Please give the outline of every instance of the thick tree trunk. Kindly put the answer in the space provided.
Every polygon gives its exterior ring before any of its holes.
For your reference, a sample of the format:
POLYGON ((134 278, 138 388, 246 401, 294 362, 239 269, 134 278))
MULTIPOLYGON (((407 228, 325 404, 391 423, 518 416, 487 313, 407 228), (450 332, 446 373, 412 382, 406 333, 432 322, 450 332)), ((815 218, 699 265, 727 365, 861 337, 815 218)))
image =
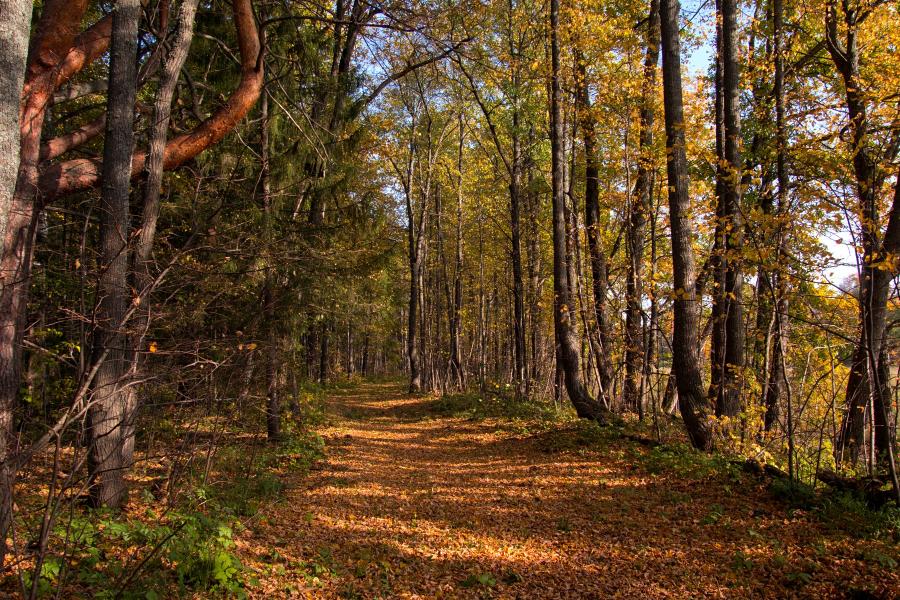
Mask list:
POLYGON ((695 267, 692 243, 693 234, 690 216, 689 182, 686 162, 679 28, 679 2, 675 0, 660 0, 661 37, 663 60, 663 77, 669 205, 672 246, 674 297, 673 369, 676 379, 680 410, 693 446, 702 449, 711 449, 713 441, 708 421, 706 401, 699 362, 698 337, 699 308, 695 288, 695 267))
MULTIPOLYGON (((19 113, 29 41, 33 0, 0 0, 0 88, 0 154, 3 158, 0 162, 0 241, 4 240, 16 187, 21 143, 19 113)), ((19 382, 5 381, 2 374, 7 371, 4 366, 15 357, 5 355, 15 342, 5 339, 7 335, 16 336, 6 325, 6 317, 0 317, 3 321, 0 333, 5 338, 0 342, 0 564, 2 566, 6 552, 6 540, 12 514, 12 494, 15 474, 11 464, 15 447, 13 415, 16 390, 11 387, 19 382)), ((0 289, 8 283, 5 277, 0 277, 0 289)), ((0 309, 5 309, 5 305, 0 304, 0 309)), ((6 296, 0 291, 0 297, 6 296)))
POLYGON ((628 218, 626 247, 628 258, 628 269, 626 277, 625 369, 623 396, 625 407, 642 414, 643 400, 642 394, 643 362, 646 351, 643 346, 642 315, 643 280, 642 275, 645 231, 647 219, 651 211, 651 190, 654 167, 652 153, 657 62, 659 57, 659 15, 658 0, 651 0, 647 31, 641 96, 638 170, 628 218))
POLYGON ((3 159, 0 163, 0 240, 3 239, 15 189, 18 170, 20 147, 20 123, 19 118, 20 100, 23 88, 33 2, 29 0, 0 0, 0 72, 0 152, 3 159))
MULTIPOLYGON (((15 96, 16 107, 14 115, 19 127, 19 147, 12 155, 18 155, 19 159, 14 191, 5 218, 5 226, 0 253, 0 436, 0 451, 7 454, 13 442, 13 413, 16 406, 21 379, 22 339, 25 326, 37 216, 36 195, 41 137, 46 107, 52 96, 55 86, 66 81, 71 72, 60 69, 59 64, 67 64, 69 50, 75 42, 77 32, 70 22, 74 20, 80 23, 87 6, 86 0, 46 0, 32 40, 23 86, 15 96)), ((8 523, 12 481, 15 475, 8 453, 0 472, 0 494, 0 538, 5 541, 8 523)), ((10 37, 3 42, 11 44, 10 51, 14 53, 17 36, 10 31, 10 37)), ((12 63, 8 72, 4 68, 4 75, 16 79, 15 67, 12 63)), ((14 23, 14 7, 10 6, 10 26, 14 23)), ((26 37, 30 23, 26 23, 26 37)))
POLYGON ((118 508, 127 500, 127 487, 123 473, 131 466, 124 455, 129 421, 134 416, 127 401, 130 395, 123 392, 127 340, 124 330, 124 320, 130 301, 128 274, 130 160, 134 147, 133 120, 136 82, 137 33, 141 12, 140 0, 120 0, 114 9, 107 107, 108 116, 103 159, 103 183, 100 202, 100 276, 92 351, 94 364, 102 360, 95 379, 88 418, 90 435, 89 466, 91 482, 91 495, 97 505, 118 508))
POLYGON ((603 406, 590 396, 582 381, 579 363, 579 346, 572 321, 575 310, 569 275, 566 246, 567 230, 565 212, 563 126, 561 115, 560 53, 558 36, 559 20, 559 0, 550 0, 551 67, 550 106, 550 127, 552 170, 553 270, 554 278, 554 323, 557 341, 557 359, 564 378, 566 391, 580 418, 603 420, 603 406))

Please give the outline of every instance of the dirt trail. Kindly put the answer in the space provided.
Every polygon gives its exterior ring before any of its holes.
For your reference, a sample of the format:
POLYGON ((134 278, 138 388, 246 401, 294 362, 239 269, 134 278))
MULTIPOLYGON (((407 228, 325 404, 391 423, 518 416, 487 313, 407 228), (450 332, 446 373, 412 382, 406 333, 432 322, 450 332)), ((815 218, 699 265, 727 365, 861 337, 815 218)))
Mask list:
MULTIPOLYGON (((753 489, 739 494, 717 481, 704 486, 670 475, 648 473, 633 461, 635 446, 547 451, 547 435, 565 435, 565 431, 533 436, 501 421, 429 417, 428 405, 434 399, 409 397, 398 385, 367 385, 331 397, 332 425, 321 432, 327 443, 327 461, 308 475, 289 482, 288 499, 276 506, 242 544, 259 576, 258 597, 361 598, 649 598, 830 597, 839 589, 871 589, 869 566, 855 559, 852 548, 843 549, 796 514, 792 516, 753 489), (829 559, 816 558, 820 548, 827 548, 829 559)), ((899 584, 895 574, 885 589, 899 584)))

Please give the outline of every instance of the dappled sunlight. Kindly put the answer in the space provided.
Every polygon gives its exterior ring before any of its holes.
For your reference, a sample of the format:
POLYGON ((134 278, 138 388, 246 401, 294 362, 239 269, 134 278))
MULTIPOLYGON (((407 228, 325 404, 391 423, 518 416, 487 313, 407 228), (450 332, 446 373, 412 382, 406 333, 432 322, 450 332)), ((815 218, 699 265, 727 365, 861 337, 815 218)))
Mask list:
POLYGON ((758 498, 725 493, 717 487, 703 492, 689 481, 668 473, 652 474, 636 466, 634 457, 605 444, 550 451, 494 421, 439 418, 404 419, 423 399, 406 397, 395 386, 373 385, 333 395, 331 413, 341 416, 325 431, 328 461, 309 476, 289 484, 288 498, 241 543, 260 575, 263 588, 321 598, 538 597, 583 598, 632 597, 652 598, 761 596, 776 597, 761 583, 739 575, 741 564, 774 565, 771 569, 804 572, 809 548, 820 535, 801 518, 785 519, 782 510, 758 498), (283 566, 274 568, 267 557, 274 551, 283 566), (773 554, 771 538, 783 539, 773 554), (737 574, 726 568, 737 563, 737 574))

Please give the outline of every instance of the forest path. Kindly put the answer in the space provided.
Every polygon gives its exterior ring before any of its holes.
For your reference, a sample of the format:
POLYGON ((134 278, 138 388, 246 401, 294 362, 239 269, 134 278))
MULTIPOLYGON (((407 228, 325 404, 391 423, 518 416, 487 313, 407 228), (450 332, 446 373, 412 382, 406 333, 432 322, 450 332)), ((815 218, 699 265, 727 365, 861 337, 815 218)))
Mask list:
MULTIPOLYGON (((544 598, 831 597, 839 589, 850 590, 866 567, 847 556, 816 560, 815 548, 832 543, 801 517, 787 517, 784 508, 752 489, 734 493, 722 481, 700 485, 686 477, 663 473, 649 474, 634 458, 646 449, 625 441, 615 445, 593 444, 590 448, 558 444, 572 426, 535 434, 502 419, 474 420, 434 415, 432 397, 411 397, 397 384, 365 384, 355 389, 333 392, 329 402, 332 423, 321 431, 326 442, 327 460, 307 475, 290 482, 286 500, 272 508, 247 541, 260 582, 254 593, 262 597, 353 598, 544 598)), ((843 554, 839 545, 828 549, 843 554)))

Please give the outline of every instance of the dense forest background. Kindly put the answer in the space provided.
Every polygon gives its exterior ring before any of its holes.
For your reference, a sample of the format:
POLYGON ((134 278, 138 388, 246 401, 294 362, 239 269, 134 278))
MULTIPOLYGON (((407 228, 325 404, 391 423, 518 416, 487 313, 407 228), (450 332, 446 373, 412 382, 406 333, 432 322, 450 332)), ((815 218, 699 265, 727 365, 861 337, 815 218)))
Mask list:
MULTIPOLYGON (((63 0, 0 0, 0 234, 0 554, 18 591, 34 597, 61 587, 67 559, 84 556, 85 536, 118 510, 149 494, 164 528, 140 533, 160 548, 191 530, 184 553, 202 538, 218 586, 231 586, 230 538, 215 521, 233 499, 208 482, 263 473, 262 461, 311 461, 320 448, 314 432, 327 385, 403 377, 412 394, 465 396, 513 407, 533 406, 635 431, 647 442, 685 441, 698 449, 749 460, 791 484, 856 490, 877 507, 900 501, 895 454, 898 405, 897 275, 900 271, 900 16, 896 3, 879 0, 720 0, 679 6, 676 0, 481 1, 63 0)), ((145 563, 121 563, 116 585, 125 590, 145 563)), ((201 590, 201 576, 186 567, 179 584, 201 590)))

